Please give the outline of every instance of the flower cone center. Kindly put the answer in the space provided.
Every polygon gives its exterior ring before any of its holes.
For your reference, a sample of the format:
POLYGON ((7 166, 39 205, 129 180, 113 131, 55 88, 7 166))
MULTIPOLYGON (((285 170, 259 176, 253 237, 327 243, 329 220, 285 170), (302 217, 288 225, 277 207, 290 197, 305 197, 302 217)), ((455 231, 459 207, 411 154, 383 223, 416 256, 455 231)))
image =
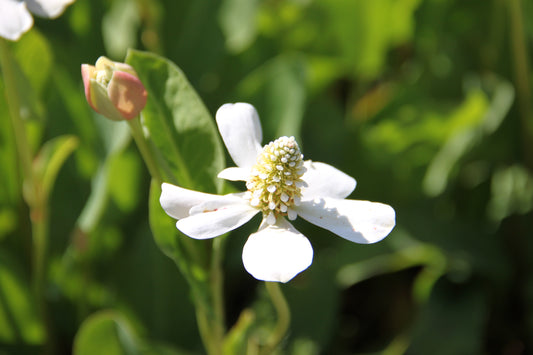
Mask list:
POLYGON ((301 187, 305 184, 301 178, 306 169, 303 166, 303 156, 294 137, 281 137, 265 146, 257 158, 257 162, 252 168, 252 172, 246 183, 246 186, 250 194, 250 204, 262 210, 267 219, 267 223, 274 224, 276 216, 280 216, 288 215, 291 220, 297 216, 291 211, 291 207, 299 204, 301 193, 301 187))

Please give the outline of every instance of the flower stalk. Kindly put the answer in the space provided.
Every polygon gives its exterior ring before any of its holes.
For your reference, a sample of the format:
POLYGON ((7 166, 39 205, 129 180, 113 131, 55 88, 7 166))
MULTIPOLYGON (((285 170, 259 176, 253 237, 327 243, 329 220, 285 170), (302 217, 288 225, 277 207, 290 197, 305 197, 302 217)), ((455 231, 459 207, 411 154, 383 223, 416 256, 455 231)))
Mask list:
POLYGON ((508 0, 510 23, 510 33, 511 47, 513 54, 515 77, 517 92, 517 96, 521 122, 522 130, 521 128, 524 159, 529 169, 533 170, 533 108, 531 102, 531 93, 530 73, 528 53, 524 27, 522 5, 521 0, 508 0))
POLYGON ((21 107, 17 85, 17 81, 14 75, 15 71, 15 64, 5 40, 0 37, 0 63, 4 80, 7 103, 11 119, 17 155, 20 166, 21 179, 23 183, 21 192, 24 200, 29 207, 32 238, 32 256, 33 286, 39 312, 46 336, 45 353, 53 353, 52 324, 49 319, 45 296, 46 272, 46 262, 48 242, 48 225, 49 221, 48 202, 48 196, 44 191, 36 178, 32 167, 33 157, 26 134, 26 129, 20 113, 21 107))
POLYGON ((261 352, 261 355, 267 355, 272 353, 279 345, 283 340, 286 335, 289 328, 291 316, 288 304, 281 290, 279 283, 275 282, 265 282, 265 286, 277 314, 278 320, 273 332, 269 338, 265 347, 261 352))
POLYGON ((163 180, 161 174, 159 170, 155 156, 144 135, 142 129, 139 116, 135 118, 127 121, 130 127, 130 130, 133 137, 143 159, 148 169, 150 174, 160 185, 163 180))

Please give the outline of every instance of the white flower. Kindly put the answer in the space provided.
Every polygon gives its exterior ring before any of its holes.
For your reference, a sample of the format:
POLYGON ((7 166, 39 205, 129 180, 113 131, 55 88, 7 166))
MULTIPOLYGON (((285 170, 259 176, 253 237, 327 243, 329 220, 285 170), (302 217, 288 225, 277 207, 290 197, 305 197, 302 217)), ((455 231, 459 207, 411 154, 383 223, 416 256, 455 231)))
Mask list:
POLYGON ((262 148, 262 131, 257 113, 253 106, 245 103, 224 104, 217 112, 216 119, 220 133, 229 152, 237 167, 228 168, 218 173, 220 178, 236 181, 245 181, 248 191, 221 196, 192 191, 163 182, 160 203, 167 214, 178 220, 176 226, 181 232, 195 239, 215 238, 240 226, 262 211, 263 219, 258 231, 250 235, 243 249, 242 259, 245 269, 258 280, 286 282, 311 265, 313 257, 313 250, 308 239, 294 228, 285 217, 292 221, 299 216, 348 240, 358 243, 372 243, 380 241, 389 234, 395 224, 395 210, 387 205, 373 202, 344 199, 355 189, 356 180, 330 165, 318 162, 304 161, 294 137, 281 137, 262 148))
POLYGON ((30 12, 41 17, 54 18, 58 17, 64 10, 67 6, 75 0, 0 0, 0 36, 9 40, 15 41, 19 39, 21 35, 29 30, 33 24, 33 19, 30 12))

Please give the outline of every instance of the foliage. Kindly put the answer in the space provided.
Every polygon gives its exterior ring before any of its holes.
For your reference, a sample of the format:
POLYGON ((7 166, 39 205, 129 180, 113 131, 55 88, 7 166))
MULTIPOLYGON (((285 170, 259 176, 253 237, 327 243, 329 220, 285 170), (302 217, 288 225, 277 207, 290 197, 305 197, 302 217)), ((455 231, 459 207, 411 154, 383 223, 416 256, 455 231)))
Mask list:
MULTIPOLYGON (((211 243, 186 239, 158 206, 159 186, 151 179, 125 122, 111 122, 93 112, 85 101, 79 64, 92 63, 101 55, 133 65, 149 94, 142 125, 151 140, 164 180, 210 193, 233 191, 234 185, 224 184, 215 175, 232 161, 225 154, 212 117, 223 102, 251 102, 260 112, 266 142, 285 134, 297 136, 306 159, 328 162, 357 179, 359 185, 350 198, 386 202, 397 210, 397 226, 384 242, 372 245, 351 244, 324 230, 296 221, 297 228, 311 240, 315 250, 313 266, 282 288, 292 312, 291 326, 278 352, 285 354, 523 354, 533 351, 533 240, 533 117, 530 64, 533 35, 533 5, 519 0, 464 1, 454 0, 194 0, 78 0, 57 20, 36 19, 33 29, 16 42, 3 43, 11 55, 0 62, 0 283, 0 354, 33 354, 54 349, 55 354, 203 354, 201 321, 193 306, 203 309, 206 320, 217 316, 204 282, 209 276, 211 243), (36 202, 23 179, 25 172, 11 121, 9 76, 15 81, 28 152, 37 159, 31 163, 33 186, 44 186, 36 202), (36 270, 32 226, 43 201, 47 202, 49 240, 43 270, 36 270), (43 319, 40 295, 49 309, 43 319), (37 272, 42 272, 44 283, 35 282, 37 272)), ((226 339, 224 353, 245 353, 249 341, 264 342, 277 320, 267 290, 242 269, 241 248, 253 227, 244 227, 223 238, 226 339)))

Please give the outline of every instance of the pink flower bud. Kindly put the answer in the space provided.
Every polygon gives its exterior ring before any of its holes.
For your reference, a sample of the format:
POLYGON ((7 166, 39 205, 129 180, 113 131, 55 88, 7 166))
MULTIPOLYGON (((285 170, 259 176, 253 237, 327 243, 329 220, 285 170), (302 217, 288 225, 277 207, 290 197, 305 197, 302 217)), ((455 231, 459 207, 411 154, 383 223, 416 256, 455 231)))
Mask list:
POLYGON ((147 93, 145 88, 132 67, 126 64, 112 61, 107 58, 102 56, 96 62, 95 66, 86 64, 82 64, 81 71, 84 84, 86 98, 90 106, 97 112, 113 120, 129 120, 137 116, 146 105, 147 93))

